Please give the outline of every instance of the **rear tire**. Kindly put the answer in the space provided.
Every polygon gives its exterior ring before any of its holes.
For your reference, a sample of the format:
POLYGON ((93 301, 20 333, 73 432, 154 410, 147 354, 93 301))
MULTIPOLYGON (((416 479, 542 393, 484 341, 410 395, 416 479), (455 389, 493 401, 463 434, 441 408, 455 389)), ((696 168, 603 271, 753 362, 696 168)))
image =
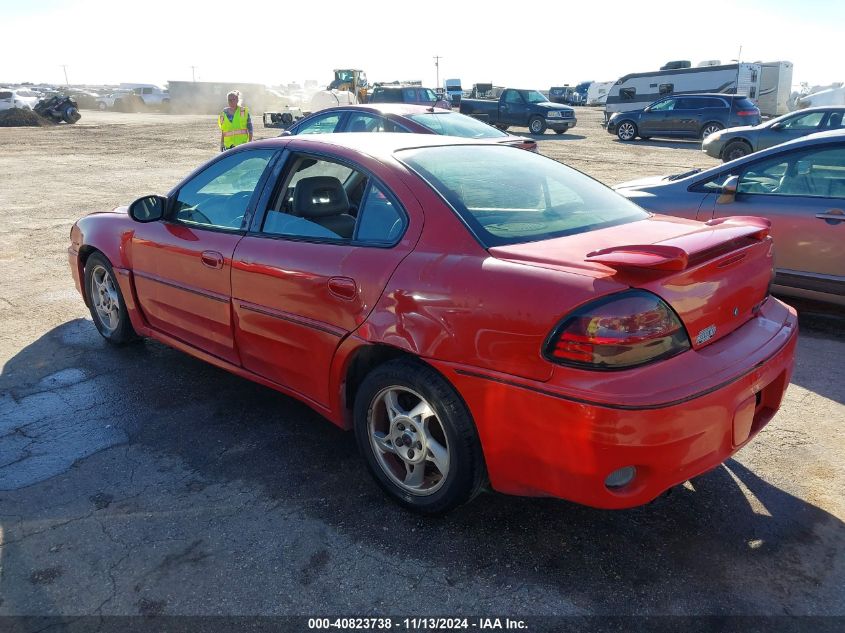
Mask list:
POLYGON ((749 144, 741 140, 735 140, 728 143, 723 150, 722 157, 723 162, 728 162, 745 156, 749 154, 753 151, 749 144))
POLYGON ((707 136, 708 136, 725 128, 721 124, 714 122, 707 123, 702 129, 700 136, 703 141, 707 136))
POLYGON ((540 135, 544 134, 547 128, 547 126, 544 119, 540 117, 536 116, 530 119, 528 123, 528 127, 531 134, 540 135))
POLYGON ((88 305, 95 325, 102 336, 110 343, 114 345, 123 345, 138 338, 131 324, 125 302, 112 267, 107 258, 98 252, 90 255, 86 262, 84 272, 84 286, 88 305))
POLYGON ((354 429, 359 448, 373 477, 383 490, 403 507, 424 514, 441 514, 469 501, 479 492, 486 478, 483 456, 475 425, 465 404, 453 387, 434 369, 414 359, 400 358, 385 363, 375 369, 364 379, 355 398, 354 411, 354 429))

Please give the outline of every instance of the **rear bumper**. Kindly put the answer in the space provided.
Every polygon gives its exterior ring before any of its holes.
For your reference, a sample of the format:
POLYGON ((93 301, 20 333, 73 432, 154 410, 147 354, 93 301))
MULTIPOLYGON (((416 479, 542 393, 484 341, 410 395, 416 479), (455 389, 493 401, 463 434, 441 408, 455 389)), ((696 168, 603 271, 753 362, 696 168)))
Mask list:
MULTIPOLYGON (((441 363, 434 364, 450 379, 467 402, 478 428, 492 487, 500 492, 531 496, 553 496, 600 508, 627 508, 647 503, 671 487, 718 466, 756 435, 771 419, 779 407, 791 375, 797 336, 797 318, 794 310, 771 298, 768 314, 755 319, 710 347, 721 345, 730 352, 732 337, 748 336, 763 342, 750 354, 741 346, 742 366, 733 368, 733 376, 716 384, 698 385, 696 390, 664 402, 635 402, 620 396, 614 401, 611 393, 595 393, 585 398, 573 397, 567 386, 525 380, 502 374, 441 363), (610 473, 628 466, 636 467, 636 477, 623 488, 609 489, 604 482, 610 473)), ((639 381, 639 373, 630 371, 630 381, 639 381)), ((694 353, 685 362, 695 363, 694 353)))

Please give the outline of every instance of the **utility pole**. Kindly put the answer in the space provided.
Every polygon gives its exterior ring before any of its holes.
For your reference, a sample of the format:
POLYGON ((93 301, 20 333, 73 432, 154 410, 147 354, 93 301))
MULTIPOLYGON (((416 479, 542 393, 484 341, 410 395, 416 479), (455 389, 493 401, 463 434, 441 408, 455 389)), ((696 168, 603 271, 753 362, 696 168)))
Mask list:
POLYGON ((61 65, 64 71, 64 73, 66 84, 66 85, 70 86, 69 85, 67 74, 67 65, 61 65))
POLYGON ((197 67, 198 66, 191 66, 192 72, 192 81, 195 82, 196 82, 195 74, 195 70, 197 67))
POLYGON ((436 82, 435 89, 436 89, 440 87, 439 80, 439 60, 443 58, 442 56, 434 56, 436 71, 436 82))

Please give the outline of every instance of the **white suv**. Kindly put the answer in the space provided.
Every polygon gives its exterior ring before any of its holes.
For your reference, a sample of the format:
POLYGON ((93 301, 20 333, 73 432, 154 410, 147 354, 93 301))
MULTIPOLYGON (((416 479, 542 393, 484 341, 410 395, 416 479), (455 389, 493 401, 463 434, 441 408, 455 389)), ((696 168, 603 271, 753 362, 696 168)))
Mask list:
POLYGON ((0 88, 0 110, 4 110, 14 108, 19 108, 31 110, 39 100, 37 93, 27 89, 22 89, 0 88))

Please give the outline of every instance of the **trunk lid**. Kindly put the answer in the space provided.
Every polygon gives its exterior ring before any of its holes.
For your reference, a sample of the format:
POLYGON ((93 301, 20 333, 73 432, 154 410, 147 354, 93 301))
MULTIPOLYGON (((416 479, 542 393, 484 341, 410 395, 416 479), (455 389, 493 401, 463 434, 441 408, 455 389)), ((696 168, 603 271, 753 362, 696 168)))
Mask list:
POLYGON ((501 259, 601 278, 611 278, 630 287, 647 290, 659 296, 674 309, 686 327, 692 346, 699 348, 722 338, 752 318, 767 295, 773 272, 773 253, 768 221, 762 218, 746 217, 723 218, 704 223, 660 216, 654 216, 647 220, 571 236, 537 242, 490 248, 490 254, 501 259))

